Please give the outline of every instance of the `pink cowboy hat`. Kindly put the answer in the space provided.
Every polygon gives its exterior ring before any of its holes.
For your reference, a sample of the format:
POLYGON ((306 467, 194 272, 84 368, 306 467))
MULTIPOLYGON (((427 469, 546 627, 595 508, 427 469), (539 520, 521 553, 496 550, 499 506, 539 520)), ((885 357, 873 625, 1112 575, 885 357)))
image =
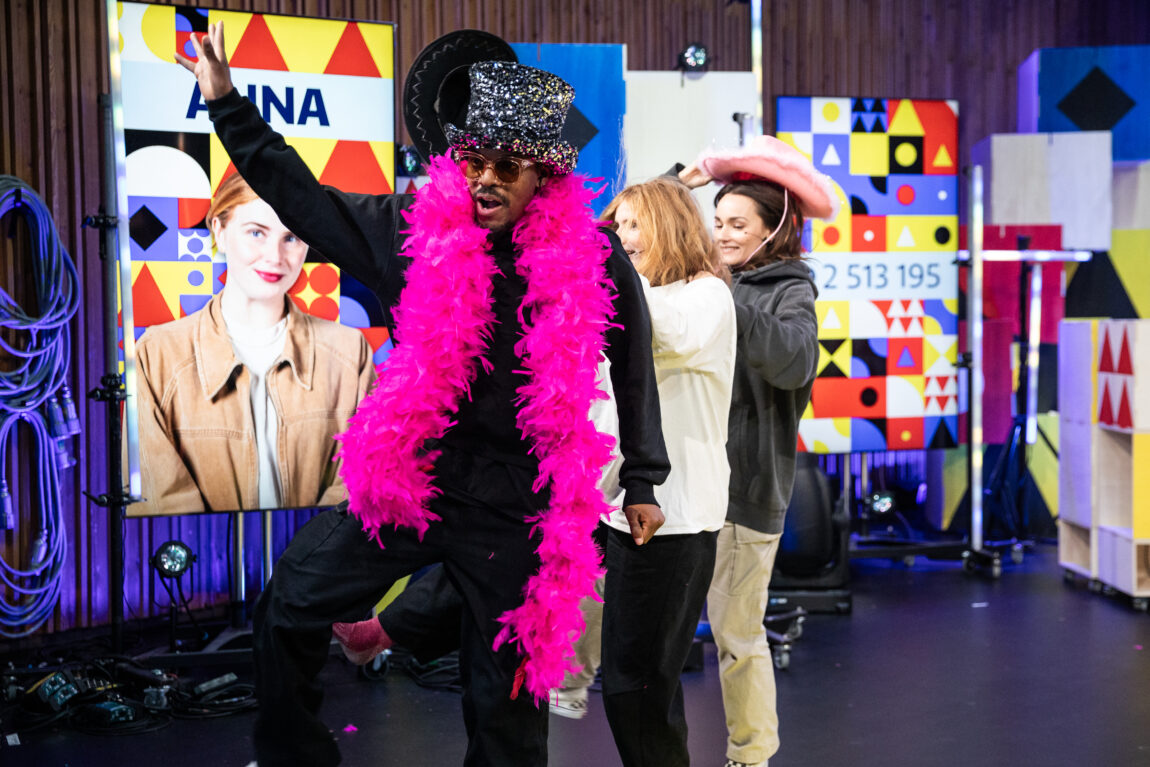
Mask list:
POLYGON ((720 183, 744 180, 762 179, 774 182, 786 188, 798 201, 799 208, 805 217, 831 221, 837 216, 840 202, 829 177, 817 171, 809 159, 792 146, 772 136, 762 135, 753 138, 743 147, 730 150, 704 150, 696 160, 696 166, 720 183))

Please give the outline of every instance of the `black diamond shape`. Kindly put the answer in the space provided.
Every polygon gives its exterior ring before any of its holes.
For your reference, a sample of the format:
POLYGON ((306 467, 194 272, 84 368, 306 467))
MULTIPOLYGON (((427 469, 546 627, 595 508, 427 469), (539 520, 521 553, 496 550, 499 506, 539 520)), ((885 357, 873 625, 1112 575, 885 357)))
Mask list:
POLYGON ((155 241, 167 231, 168 227, 154 215, 146 205, 141 205, 137 212, 130 217, 130 236, 143 250, 147 250, 155 241))
POLYGON ((1057 108, 1081 130, 1110 130, 1135 106, 1135 101, 1124 91, 1104 72, 1096 66, 1058 103, 1057 108))
POLYGON ((581 151, 599 132, 596 126, 572 104, 568 112, 567 119, 561 134, 561 139, 573 145, 576 149, 581 151))

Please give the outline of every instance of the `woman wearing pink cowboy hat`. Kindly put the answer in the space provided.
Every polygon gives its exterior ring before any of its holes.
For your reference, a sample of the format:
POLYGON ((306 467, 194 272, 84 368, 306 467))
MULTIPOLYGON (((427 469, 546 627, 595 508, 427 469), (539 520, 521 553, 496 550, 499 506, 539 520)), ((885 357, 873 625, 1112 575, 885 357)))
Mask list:
POLYGON ((728 730, 726 767, 762 767, 779 746, 773 663, 763 625, 770 579, 794 479, 799 420, 809 401, 819 355, 815 301, 817 289, 804 259, 801 239, 805 217, 833 219, 839 204, 830 181, 798 150, 771 136, 759 136, 737 151, 705 151, 680 177, 690 186, 699 187, 712 179, 724 185, 715 197, 714 239, 721 257, 732 271, 737 324, 737 347, 727 447, 731 471, 728 512, 718 539, 714 576, 708 594, 708 614, 719 656, 721 685, 728 730))

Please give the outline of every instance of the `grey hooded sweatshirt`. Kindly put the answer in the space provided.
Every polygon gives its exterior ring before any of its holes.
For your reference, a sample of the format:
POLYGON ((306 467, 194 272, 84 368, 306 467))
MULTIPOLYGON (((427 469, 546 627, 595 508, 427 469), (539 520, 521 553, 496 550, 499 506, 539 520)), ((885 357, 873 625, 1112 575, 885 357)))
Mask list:
POLYGON ((817 291, 810 269, 800 261, 781 261, 733 275, 733 290, 737 321, 737 347, 727 449, 731 472, 727 521, 766 533, 781 533, 793 486, 799 421, 809 401, 819 357, 815 303, 817 291))

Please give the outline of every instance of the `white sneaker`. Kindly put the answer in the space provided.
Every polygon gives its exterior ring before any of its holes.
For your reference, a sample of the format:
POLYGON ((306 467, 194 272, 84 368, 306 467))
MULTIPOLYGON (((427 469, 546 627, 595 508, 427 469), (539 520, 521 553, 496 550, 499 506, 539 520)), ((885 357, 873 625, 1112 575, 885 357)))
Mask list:
POLYGON ((550 712, 567 718, 580 719, 586 716, 588 708, 588 688, 557 689, 550 690, 549 703, 550 712))

